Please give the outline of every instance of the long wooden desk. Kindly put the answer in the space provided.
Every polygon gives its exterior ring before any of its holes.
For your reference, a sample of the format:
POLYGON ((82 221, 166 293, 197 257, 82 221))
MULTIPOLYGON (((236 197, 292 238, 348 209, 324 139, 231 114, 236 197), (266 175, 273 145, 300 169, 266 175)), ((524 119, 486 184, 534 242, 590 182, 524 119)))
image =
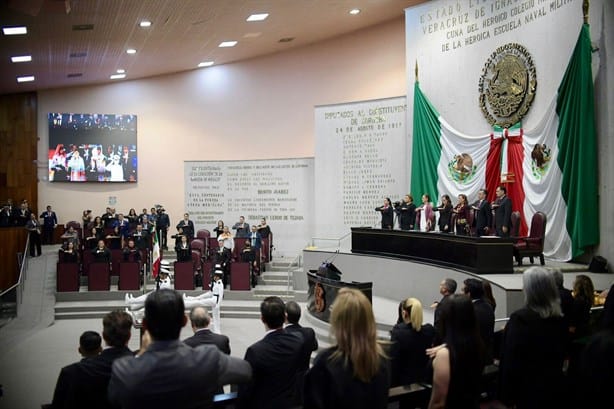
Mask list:
POLYGON ((352 228, 352 252, 356 253, 387 256, 422 261, 445 266, 462 269, 477 274, 500 274, 513 273, 513 247, 512 240, 494 237, 475 237, 429 232, 389 230, 366 228, 352 228))

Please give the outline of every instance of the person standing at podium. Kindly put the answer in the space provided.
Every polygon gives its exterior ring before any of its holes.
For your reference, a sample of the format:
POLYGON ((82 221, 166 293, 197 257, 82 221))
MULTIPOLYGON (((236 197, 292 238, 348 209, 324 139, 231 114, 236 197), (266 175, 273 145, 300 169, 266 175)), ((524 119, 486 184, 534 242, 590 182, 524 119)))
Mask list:
POLYGON ((375 211, 381 212, 381 228, 384 229, 391 230, 393 227, 393 210, 391 204, 390 198, 386 197, 382 206, 375 208, 375 211))

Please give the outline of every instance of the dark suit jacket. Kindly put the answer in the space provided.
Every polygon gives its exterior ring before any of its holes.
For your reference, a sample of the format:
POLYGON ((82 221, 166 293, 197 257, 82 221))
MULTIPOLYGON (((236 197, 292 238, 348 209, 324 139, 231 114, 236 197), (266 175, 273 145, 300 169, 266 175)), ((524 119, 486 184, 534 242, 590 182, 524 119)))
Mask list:
POLYGON ((499 206, 495 210, 495 224, 496 234, 501 237, 507 237, 510 235, 511 225, 511 221, 512 205, 511 201, 508 196, 504 196, 500 201, 498 201, 499 206), (503 226, 507 227, 508 232, 504 233, 502 229, 503 226))
POLYGON ((474 204, 478 209, 475 213, 474 223, 476 228, 476 233, 478 236, 483 235, 487 235, 485 229, 486 227, 490 228, 492 224, 492 211, 490 203, 484 199, 480 205, 479 201, 474 204))
POLYGON ((118 358, 132 355, 132 351, 125 347, 123 348, 107 348, 99 355, 95 357, 84 359, 77 363, 69 366, 62 369, 56 388, 52 404, 53 408, 90 408, 94 409, 111 408, 111 406, 107 399, 107 389, 111 375, 111 368, 114 361, 118 358))
POLYGON ((426 355, 426 349, 431 347, 434 341, 435 331, 432 325, 426 324, 421 327, 420 331, 416 331, 411 325, 403 322, 395 325, 391 332, 391 344, 390 348, 391 368, 391 386, 406 385, 417 382, 423 382, 430 381, 427 377, 427 366, 430 358, 426 355))
POLYGON ((302 327, 300 324, 291 324, 285 327, 286 332, 296 333, 300 333, 303 338, 303 355, 301 361, 300 369, 305 370, 309 369, 311 356, 312 351, 316 351, 318 348, 318 343, 315 334, 314 330, 311 328, 302 327))
POLYGON ((558 317, 543 319, 535 312, 525 307, 514 312, 505 328, 500 368, 499 373, 500 400, 508 406, 516 404, 518 409, 527 408, 554 408, 563 407, 560 401, 564 381, 562 367, 566 349, 567 329, 562 318, 558 317))
POLYGON ((261 340, 250 346, 247 350, 244 359, 251 364, 253 374, 251 383, 239 385, 239 408, 271 409, 291 408, 300 405, 300 397, 296 397, 297 375, 300 369, 303 347, 303 338, 298 334, 280 329, 269 333, 261 340))
POLYGON ((196 347, 200 345, 208 344, 212 344, 218 347, 218 349, 228 355, 230 355, 231 351, 228 337, 224 335, 214 333, 208 329, 199 329, 193 336, 186 339, 182 342, 192 347, 196 347))
POLYGON ((478 299, 473 301, 473 303, 480 335, 485 348, 486 365, 492 363, 493 359, 494 325, 495 316, 491 305, 483 299, 478 299))

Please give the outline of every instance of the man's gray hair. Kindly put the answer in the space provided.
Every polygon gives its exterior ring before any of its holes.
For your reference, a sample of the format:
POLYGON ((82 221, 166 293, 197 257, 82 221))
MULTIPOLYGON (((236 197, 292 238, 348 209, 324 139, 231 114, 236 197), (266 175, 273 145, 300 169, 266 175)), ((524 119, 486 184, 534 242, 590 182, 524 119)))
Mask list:
POLYGON ((523 288, 525 296, 526 307, 538 313, 542 318, 557 317, 562 316, 559 292, 553 274, 544 268, 540 267, 529 267, 523 274, 523 288))

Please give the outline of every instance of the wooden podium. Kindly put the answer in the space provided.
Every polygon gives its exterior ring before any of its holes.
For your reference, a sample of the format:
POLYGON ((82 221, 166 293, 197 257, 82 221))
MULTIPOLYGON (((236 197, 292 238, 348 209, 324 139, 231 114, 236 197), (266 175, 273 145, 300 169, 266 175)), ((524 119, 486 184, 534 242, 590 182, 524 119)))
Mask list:
POLYGON ((57 265, 57 271, 56 284, 57 292, 64 292, 79 291, 80 284, 79 271, 79 263, 66 263, 58 262, 57 265))
POLYGON ((118 290, 140 290, 140 262, 119 262, 119 277, 118 290))
POLYGON ((194 281, 194 276, 193 265, 192 261, 187 261, 185 262, 175 262, 174 267, 174 286, 175 290, 195 290, 194 281))
POLYGON ((248 291, 251 289, 250 282, 250 267, 249 263, 245 262, 231 262, 230 279, 230 289, 234 291, 236 290, 241 291, 248 291))
POLYGON ((110 287, 110 276, 109 263, 103 262, 94 262, 90 264, 88 279, 88 291, 109 291, 110 287))

